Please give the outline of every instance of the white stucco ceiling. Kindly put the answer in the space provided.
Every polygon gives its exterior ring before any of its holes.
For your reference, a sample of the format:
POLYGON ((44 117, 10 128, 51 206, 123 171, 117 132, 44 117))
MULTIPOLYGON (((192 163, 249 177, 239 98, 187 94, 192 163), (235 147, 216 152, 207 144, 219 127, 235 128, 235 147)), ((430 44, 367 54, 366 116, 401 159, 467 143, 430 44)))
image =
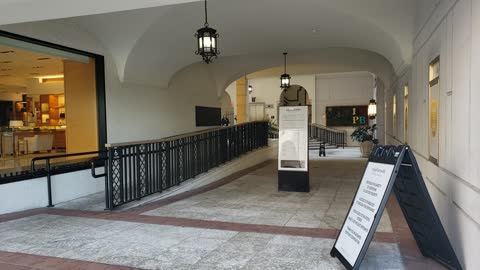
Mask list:
MULTIPOLYGON (((292 54, 325 48, 337 47, 356 48, 370 51, 380 54, 390 62, 395 70, 400 70, 402 66, 410 62, 414 32, 415 0, 297 0, 210 0, 209 5, 209 24, 220 32, 219 47, 223 57, 247 55, 278 54, 279 60, 283 51, 287 50, 292 54)), ((61 12, 47 11, 44 17, 48 19, 93 14, 64 20, 69 23, 74 23, 95 35, 110 52, 115 62, 120 80, 131 83, 166 87, 174 74, 186 66, 200 61, 200 57, 194 54, 196 44, 193 35, 203 24, 203 2, 183 0, 139 0, 135 1, 119 0, 109 0, 97 1, 91 6, 82 1, 82 8, 75 10, 76 1, 44 0, 43 4, 56 3, 61 7, 70 4, 68 11, 61 12), (129 10, 106 14, 98 14, 118 10, 129 10), (134 10, 128 9, 145 8, 134 10)), ((33 4, 30 0, 6 1, 0 5, 0 10, 5 10, 1 5, 12 5, 33 4)), ((14 19, 5 18, 0 11, 0 22, 14 22, 14 19)))

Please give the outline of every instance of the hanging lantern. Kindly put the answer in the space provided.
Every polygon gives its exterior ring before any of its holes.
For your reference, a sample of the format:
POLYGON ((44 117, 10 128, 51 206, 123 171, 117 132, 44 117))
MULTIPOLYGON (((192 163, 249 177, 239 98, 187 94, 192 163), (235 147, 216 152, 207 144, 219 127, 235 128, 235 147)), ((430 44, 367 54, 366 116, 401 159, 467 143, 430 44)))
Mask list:
POLYGON ((286 69, 286 60, 287 52, 283 53, 284 57, 284 75, 283 73, 280 77, 281 83, 280 87, 284 89, 290 87, 290 82, 291 78, 289 74, 287 74, 286 69))
POLYGON ((375 100, 373 99, 371 99, 368 106, 368 115, 370 119, 375 119, 377 112, 377 105, 375 100))
POLYGON ((253 89, 253 88, 250 84, 248 87, 248 92, 251 93, 252 93, 253 89))
POLYGON ((197 30, 197 34, 194 35, 197 39, 197 43, 198 49, 194 54, 201 55, 204 61, 208 64, 212 62, 212 58, 217 58, 219 54, 218 47, 217 48, 218 43, 218 39, 219 35, 215 29, 209 27, 208 21, 207 4, 207 0, 205 0, 205 22, 204 27, 197 30))

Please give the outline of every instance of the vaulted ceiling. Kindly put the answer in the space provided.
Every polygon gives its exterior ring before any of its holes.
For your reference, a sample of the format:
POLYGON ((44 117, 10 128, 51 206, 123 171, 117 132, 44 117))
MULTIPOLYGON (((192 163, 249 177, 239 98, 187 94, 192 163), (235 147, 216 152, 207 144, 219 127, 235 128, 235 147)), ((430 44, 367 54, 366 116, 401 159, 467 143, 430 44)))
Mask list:
MULTIPOLYGON (((281 59, 281 53, 286 50, 293 54, 308 51, 334 47, 355 48, 374 52, 386 58, 397 71, 410 62, 414 35, 415 0, 297 0, 210 0, 209 5, 209 24, 220 32, 219 47, 221 51, 221 57, 230 56, 276 54, 281 59)), ((0 24, 47 19, 66 18, 59 21, 76 24, 95 35, 110 52, 116 64, 119 78, 125 82, 166 87, 174 74, 183 68, 199 61, 200 57, 194 54, 196 44, 193 35, 203 24, 203 2, 187 0, 105 0, 99 1, 87 0, 83 1, 49 0, 4 0, 0 5, 0 24), (29 12, 24 12, 17 16, 12 16, 6 7, 13 11, 28 6, 29 12), (39 8, 33 13, 34 7, 39 8)))

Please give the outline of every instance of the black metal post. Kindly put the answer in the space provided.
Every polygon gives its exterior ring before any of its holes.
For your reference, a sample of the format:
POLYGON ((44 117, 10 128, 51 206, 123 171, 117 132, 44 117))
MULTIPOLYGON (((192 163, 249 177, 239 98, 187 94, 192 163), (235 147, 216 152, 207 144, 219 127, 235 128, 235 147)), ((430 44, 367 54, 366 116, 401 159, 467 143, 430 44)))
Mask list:
POLYGON ((50 163, 50 159, 47 159, 46 162, 47 179, 48 191, 48 206, 46 207, 54 207, 52 197, 52 189, 51 178, 50 163))

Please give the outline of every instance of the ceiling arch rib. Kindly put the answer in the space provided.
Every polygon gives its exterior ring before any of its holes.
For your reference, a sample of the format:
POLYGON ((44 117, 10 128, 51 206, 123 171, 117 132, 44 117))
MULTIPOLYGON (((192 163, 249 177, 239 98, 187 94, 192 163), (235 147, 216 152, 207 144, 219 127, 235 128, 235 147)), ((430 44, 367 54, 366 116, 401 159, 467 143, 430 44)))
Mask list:
MULTIPOLYGON (((297 74, 343 73, 348 72, 367 71, 376 75, 388 86, 394 73, 391 63, 383 56, 373 52, 359 49, 343 48, 327 48, 325 49, 313 50, 306 52, 289 54, 289 72, 293 76, 297 74)), ((283 66, 282 59, 276 55, 248 55, 242 56, 223 57, 211 66, 217 88, 217 93, 220 97, 223 91, 233 82, 239 78, 248 74, 268 69, 273 73, 277 71, 278 76, 283 73, 283 66)))
MULTIPOLYGON (((226 57, 242 55, 270 55, 279 54, 287 49, 292 53, 309 51, 324 48, 338 47, 357 48, 374 52, 384 56, 396 70, 409 61, 409 52, 411 45, 408 33, 401 32, 385 23, 385 15, 375 20, 370 9, 362 9, 357 13, 345 9, 345 4, 354 0, 341 0, 338 5, 315 0, 304 0, 300 5, 294 1, 282 0, 264 0, 260 1, 248 0, 239 1, 229 0, 211 0, 209 7, 209 22, 213 27, 218 29, 220 34, 219 45, 222 53, 217 62, 226 57)), ((185 4, 114 13, 107 15, 99 15, 76 18, 76 22, 83 25, 100 37, 113 54, 118 68, 119 76, 124 82, 162 87, 167 87, 174 74, 185 67, 202 60, 194 54, 196 44, 193 35, 197 29, 202 26, 203 16, 201 1, 185 4)), ((411 10, 406 8, 402 10, 390 11, 390 16, 394 22, 411 10)), ((366 0, 372 4, 379 5, 378 10, 383 11, 395 0, 387 0, 387 5, 378 0, 366 0)))

